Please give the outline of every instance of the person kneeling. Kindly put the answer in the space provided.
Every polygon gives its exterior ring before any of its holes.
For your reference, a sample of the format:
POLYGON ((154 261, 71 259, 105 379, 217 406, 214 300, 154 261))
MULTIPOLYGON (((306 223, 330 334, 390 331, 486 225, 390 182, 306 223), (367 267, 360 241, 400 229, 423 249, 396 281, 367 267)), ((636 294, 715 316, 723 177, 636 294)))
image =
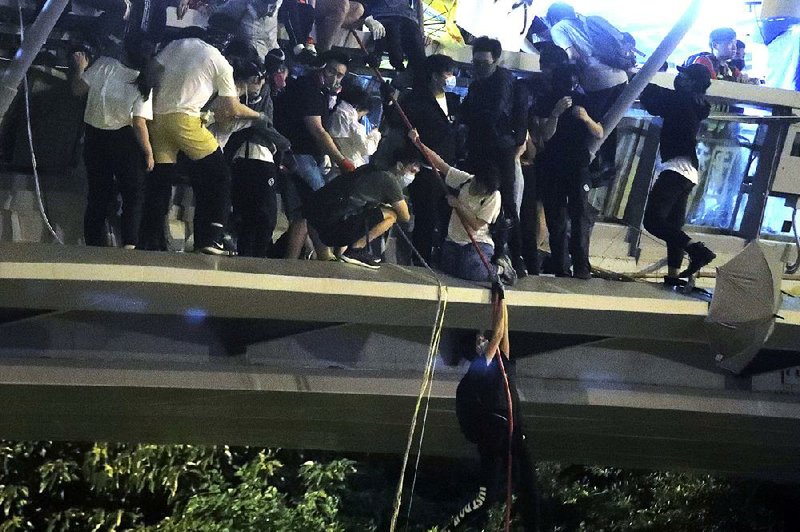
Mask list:
POLYGON ((390 170, 382 170, 372 164, 365 165, 330 182, 314 193, 304 210, 308 222, 317 232, 323 244, 340 249, 338 254, 340 261, 373 269, 379 268, 380 260, 369 251, 369 243, 386 233, 398 221, 407 223, 410 219, 409 210, 402 191, 404 181, 414 176, 420 169, 420 153, 412 146, 408 144, 393 152, 390 170))
POLYGON ((494 244, 489 226, 497 221, 501 209, 500 176, 498 168, 490 162, 486 163, 479 162, 475 175, 470 174, 449 165, 438 155, 420 141, 415 129, 409 133, 410 138, 417 144, 438 171, 445 176, 445 183, 448 187, 447 201, 454 211, 450 219, 447 236, 443 244, 440 267, 447 274, 467 280, 476 281, 493 280, 498 273, 506 284, 511 285, 516 281, 516 273, 507 257, 501 255, 496 261, 496 265, 489 263, 487 268, 483 262, 494 255, 494 244), (483 259, 475 248, 475 244, 481 249, 483 259))

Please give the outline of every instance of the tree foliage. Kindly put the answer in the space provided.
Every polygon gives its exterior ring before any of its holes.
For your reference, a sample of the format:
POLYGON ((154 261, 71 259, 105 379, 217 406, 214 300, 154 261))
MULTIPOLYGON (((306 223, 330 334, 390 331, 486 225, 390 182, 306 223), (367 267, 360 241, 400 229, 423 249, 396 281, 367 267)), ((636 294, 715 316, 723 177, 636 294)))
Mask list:
MULTIPOLYGON (((334 532, 379 530, 385 528, 397 475, 397 462, 385 457, 363 457, 359 462, 317 454, 317 460, 307 460, 303 453, 222 446, 94 444, 39 442, 0 442, 0 532, 23 531, 103 531, 140 530, 150 532, 198 531, 203 532, 241 531, 334 532)), ((639 472, 608 468, 539 463, 538 470, 543 531, 651 531, 725 531, 732 530, 765 531, 793 530, 791 523, 800 497, 796 487, 669 472, 639 472)), ((424 463, 408 530, 423 531, 447 521, 477 485, 463 463, 424 463)), ((502 507, 493 510, 490 530, 501 526, 502 507)))

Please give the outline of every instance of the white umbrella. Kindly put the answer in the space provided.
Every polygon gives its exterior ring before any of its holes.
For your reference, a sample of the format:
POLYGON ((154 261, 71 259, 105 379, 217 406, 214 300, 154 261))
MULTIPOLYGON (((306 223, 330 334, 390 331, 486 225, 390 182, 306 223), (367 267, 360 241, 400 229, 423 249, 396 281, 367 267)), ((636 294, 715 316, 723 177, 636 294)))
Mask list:
POLYGON ((738 375, 751 362, 773 332, 775 320, 782 301, 781 286, 782 271, 780 265, 769 261, 758 241, 753 241, 725 265, 718 267, 716 285, 705 325, 709 342, 716 355, 719 366, 738 375))

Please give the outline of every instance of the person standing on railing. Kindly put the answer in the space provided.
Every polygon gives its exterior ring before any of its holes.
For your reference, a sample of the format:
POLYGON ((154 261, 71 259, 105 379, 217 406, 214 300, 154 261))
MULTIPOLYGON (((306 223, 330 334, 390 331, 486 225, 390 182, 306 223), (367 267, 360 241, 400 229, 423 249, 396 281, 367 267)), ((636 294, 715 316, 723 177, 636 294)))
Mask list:
POLYGON ((663 117, 660 141, 662 165, 660 173, 650 192, 644 218, 644 229, 666 242, 668 250, 668 274, 665 278, 665 285, 676 286, 683 284, 680 278, 692 276, 717 256, 701 242, 694 242, 682 229, 686 219, 686 213, 689 196, 698 181, 698 160, 696 152, 697 138, 702 121, 708 117, 710 110, 705 94, 711 83, 711 74, 706 65, 695 63, 687 67, 679 67, 679 73, 674 82, 675 90, 670 90, 651 84, 647 86, 641 96, 641 103, 650 114, 663 117), (690 260, 688 268, 681 272, 684 252, 688 253, 690 260))

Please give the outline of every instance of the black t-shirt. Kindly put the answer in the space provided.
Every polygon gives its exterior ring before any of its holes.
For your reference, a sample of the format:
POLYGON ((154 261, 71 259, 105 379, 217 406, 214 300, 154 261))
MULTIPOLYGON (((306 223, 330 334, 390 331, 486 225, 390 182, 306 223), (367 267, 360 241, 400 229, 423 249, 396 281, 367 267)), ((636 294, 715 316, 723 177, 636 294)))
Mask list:
POLYGON ((388 172, 378 169, 370 164, 358 168, 354 172, 341 175, 314 193, 306 208, 306 214, 309 219, 317 222, 333 223, 364 211, 368 208, 384 204, 390 205, 404 199, 403 192, 397 179, 388 172))
MULTIPOLYGON (((571 108, 563 112, 559 119, 555 134, 546 144, 541 155, 541 164, 563 169, 575 169, 588 167, 590 160, 588 146, 591 136, 587 125, 581 120, 575 117, 571 108)), ((550 92, 537 99, 534 115, 540 118, 546 118, 550 117, 557 103, 564 95, 560 93, 550 92)), ((573 106, 581 106, 587 108, 586 97, 578 92, 569 95, 573 100, 573 106)))
MULTIPOLYGON (((483 443, 503 437, 507 430, 508 410, 508 396, 497 356, 496 355, 488 365, 484 356, 479 356, 471 364, 469 369, 459 383, 456 394, 456 412, 462 432, 468 440, 474 443, 483 443)), ((509 389, 511 393, 515 424, 519 425, 521 419, 518 394, 516 387, 516 371, 514 362, 503 356, 503 363, 509 383, 509 389)))
POLYGON ((320 152, 316 141, 309 132, 304 122, 304 117, 315 116, 321 117, 322 123, 326 125, 330 114, 328 93, 321 86, 316 71, 289 82, 284 92, 275 102, 275 124, 277 129, 290 140, 294 153, 299 154, 308 154, 319 156, 320 152))
POLYGON ((704 96, 680 92, 650 84, 643 91, 640 98, 641 104, 651 115, 664 117, 660 138, 660 151, 662 160, 666 161, 678 157, 684 157, 689 158, 697 168, 698 162, 696 153, 697 137, 699 133, 701 122, 709 116, 710 106, 704 96))

